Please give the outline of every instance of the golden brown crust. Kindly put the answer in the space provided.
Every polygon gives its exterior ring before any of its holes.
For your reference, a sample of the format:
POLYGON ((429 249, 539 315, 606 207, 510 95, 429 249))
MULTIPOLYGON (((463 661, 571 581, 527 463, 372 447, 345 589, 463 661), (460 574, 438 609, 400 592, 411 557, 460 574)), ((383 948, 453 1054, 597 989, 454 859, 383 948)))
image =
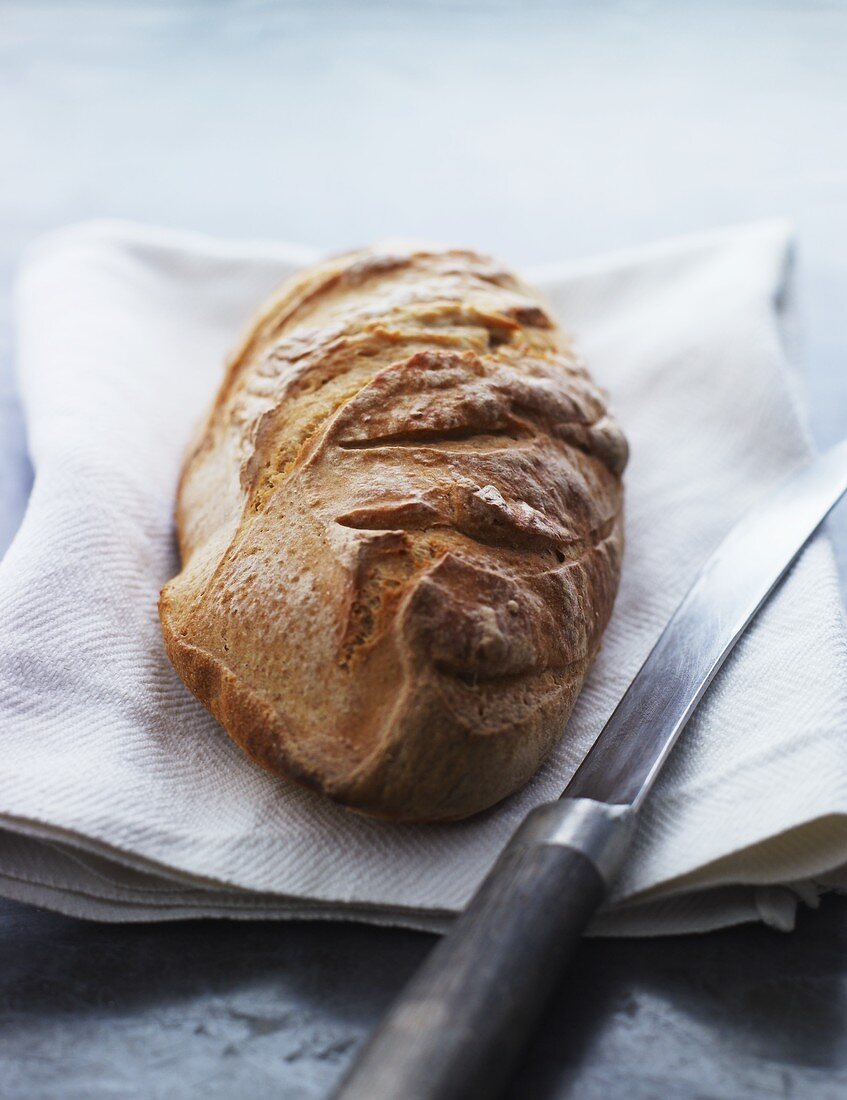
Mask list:
POLYGON ((358 811, 401 822, 458 819, 488 807, 526 783, 562 732, 611 612, 620 566, 622 485, 627 447, 602 398, 536 294, 492 261, 471 252, 407 249, 356 252, 321 264, 285 284, 263 310, 230 366, 218 397, 185 463, 178 493, 177 518, 183 569, 162 591, 160 613, 167 651, 181 677, 242 748, 268 770, 305 784, 358 811))

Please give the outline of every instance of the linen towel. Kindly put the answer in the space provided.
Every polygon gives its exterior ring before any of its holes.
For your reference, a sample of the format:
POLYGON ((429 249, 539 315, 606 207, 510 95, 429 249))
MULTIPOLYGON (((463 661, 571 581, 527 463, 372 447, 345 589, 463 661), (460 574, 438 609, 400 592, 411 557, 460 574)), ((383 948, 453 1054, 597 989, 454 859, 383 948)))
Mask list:
MULTIPOLYGON (((131 921, 193 916, 349 918, 439 930, 464 903, 529 808, 560 793, 710 551, 744 511, 810 453, 785 344, 791 238, 784 225, 766 224, 524 273, 543 289, 612 402, 633 451, 626 478, 626 549, 620 594, 603 646, 558 749, 527 788, 491 811, 464 823, 426 827, 396 826, 362 819, 263 772, 240 752, 182 685, 163 652, 156 609, 159 588, 178 568, 172 517, 176 479, 188 437, 218 387, 225 359, 254 308, 278 281, 315 256, 307 249, 232 244, 116 223, 90 223, 57 233, 33 247, 21 273, 17 302, 17 366, 36 478, 26 518, 0 569, 0 893, 84 917, 131 921)), ((820 882, 838 879, 847 858, 847 688, 844 620, 832 555, 825 537, 817 537, 737 647, 687 729, 643 812, 631 858, 593 932, 651 934, 707 929, 750 919, 790 928, 798 898, 813 902, 820 882)))

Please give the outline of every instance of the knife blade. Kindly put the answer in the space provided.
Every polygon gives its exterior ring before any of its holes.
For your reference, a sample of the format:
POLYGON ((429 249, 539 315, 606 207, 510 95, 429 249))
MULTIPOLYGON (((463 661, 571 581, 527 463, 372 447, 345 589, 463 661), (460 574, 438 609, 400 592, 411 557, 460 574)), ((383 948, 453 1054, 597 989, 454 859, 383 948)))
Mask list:
POLYGON ((758 610, 790 568, 798 553, 847 489, 847 441, 842 442, 790 478, 771 497, 750 512, 729 533, 704 566, 561 797, 586 797, 609 803, 630 804, 635 810, 643 803, 684 726, 723 663, 758 610))
POLYGON ((335 1100, 481 1100, 498 1095, 588 922, 605 897, 625 857, 637 815, 685 725, 739 637, 786 574, 797 555, 847 489, 847 439, 801 469, 733 528, 703 567, 558 802, 541 805, 528 815, 447 935, 439 942, 387 1015, 337 1091, 335 1100))

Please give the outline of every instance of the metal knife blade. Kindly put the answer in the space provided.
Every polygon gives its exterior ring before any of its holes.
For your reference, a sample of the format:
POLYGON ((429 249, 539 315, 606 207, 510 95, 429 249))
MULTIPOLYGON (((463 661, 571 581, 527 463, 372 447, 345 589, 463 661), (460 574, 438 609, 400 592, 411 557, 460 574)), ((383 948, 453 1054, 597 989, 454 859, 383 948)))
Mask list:
POLYGON ((771 497, 747 514, 732 530, 708 560, 562 795, 566 798, 588 798, 612 804, 628 804, 637 810, 650 790, 680 734, 716 674, 748 624, 793 563, 797 555, 847 489, 847 441, 843 441, 790 477, 771 497))

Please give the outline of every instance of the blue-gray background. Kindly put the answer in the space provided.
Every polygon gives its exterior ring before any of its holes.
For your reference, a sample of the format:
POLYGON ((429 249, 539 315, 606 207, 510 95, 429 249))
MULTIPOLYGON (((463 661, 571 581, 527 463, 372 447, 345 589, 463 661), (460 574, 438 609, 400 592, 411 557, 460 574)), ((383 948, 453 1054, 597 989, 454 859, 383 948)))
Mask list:
MULTIPOLYGON (((430 2, 226 2, 6 0, 0 11, 0 553, 20 522, 31 479, 11 372, 11 282, 20 251, 38 234, 72 220, 107 215, 236 236, 275 237, 337 249, 393 234, 472 244, 517 265, 613 249, 758 218, 788 217, 798 229, 799 303, 811 424, 820 446, 847 434, 847 332, 847 6, 843 3, 622 2, 434 0, 430 2)), ((97 931, 11 906, 1 914, 0 952, 7 963, 0 1001, 3 1096, 232 1095, 242 1087, 256 1095, 321 1096, 427 941, 411 934, 313 928, 97 931)), ((531 1080, 535 1095, 727 1096, 834 1095, 847 1084, 843 1040, 844 909, 834 908, 785 948, 754 932, 657 948, 586 949, 583 977, 598 993, 576 1063, 566 1051, 573 1023, 561 1005, 531 1080), (789 984, 773 989, 775 967, 789 984)), ((834 521, 842 566, 847 562, 847 517, 834 521)))

